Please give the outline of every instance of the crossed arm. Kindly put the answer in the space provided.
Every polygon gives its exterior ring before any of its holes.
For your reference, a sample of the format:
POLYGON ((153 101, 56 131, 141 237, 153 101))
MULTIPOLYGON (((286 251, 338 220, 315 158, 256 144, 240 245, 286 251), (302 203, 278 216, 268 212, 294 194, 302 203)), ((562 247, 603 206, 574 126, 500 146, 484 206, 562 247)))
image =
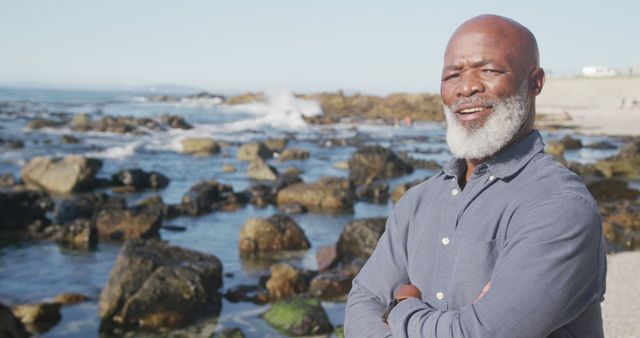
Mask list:
POLYGON ((381 316, 392 297, 404 285, 412 284, 408 277, 406 243, 409 224, 398 224, 393 215, 389 217, 386 230, 381 238, 375 251, 354 281, 347 305, 345 321, 345 332, 347 337, 545 337, 555 330, 577 318, 590 304, 599 301, 602 291, 603 264, 600 259, 602 239, 600 218, 592 207, 587 207, 586 202, 578 198, 567 199, 561 196, 538 204, 510 226, 512 230, 502 249, 491 279, 490 289, 475 302, 455 311, 439 310, 424 302, 418 297, 411 297, 399 303, 391 312, 388 319, 389 327, 382 323, 381 316))

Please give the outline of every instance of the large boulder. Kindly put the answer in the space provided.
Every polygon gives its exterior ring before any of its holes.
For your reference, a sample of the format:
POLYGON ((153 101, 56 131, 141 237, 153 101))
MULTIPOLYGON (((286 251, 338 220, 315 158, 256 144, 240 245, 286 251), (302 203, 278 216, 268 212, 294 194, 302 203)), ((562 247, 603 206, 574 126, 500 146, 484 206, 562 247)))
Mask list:
POLYGON ((352 210, 355 199, 352 185, 349 180, 340 178, 328 177, 313 183, 300 183, 289 186, 279 191, 277 195, 277 205, 287 205, 297 203, 316 211, 347 211, 352 210))
POLYGON ((165 114, 160 117, 160 121, 165 124, 166 124, 171 128, 187 130, 192 128, 194 127, 187 122, 185 120, 182 116, 165 114))
POLYGON ((232 186, 222 184, 214 180, 207 181, 201 182, 191 187, 189 191, 182 196, 182 203, 184 211, 192 215, 200 215, 211 211, 215 209, 217 204, 223 202, 228 194, 233 192, 232 186))
POLYGON ((96 174, 103 164, 100 160, 73 155, 60 159, 52 159, 45 157, 35 157, 22 168, 21 177, 26 184, 37 186, 50 192, 65 194, 91 188, 96 174))
POLYGON ((243 226, 240 233, 239 244, 240 251, 244 253, 267 252, 272 251, 309 249, 310 243, 303 231, 292 218, 284 215, 275 215, 267 219, 253 218, 248 220, 243 226))
POLYGON ((569 135, 567 135, 562 139, 559 141, 564 145, 564 149, 569 150, 574 150, 579 149, 583 147, 583 144, 581 140, 573 137, 569 135))
POLYGON ((271 275, 266 284, 266 288, 268 289, 270 297, 273 300, 287 298, 295 294, 299 294, 305 291, 307 286, 302 272, 295 268, 285 263, 271 265, 271 275))
POLYGON ((136 240, 126 242, 117 258, 106 286, 100 295, 99 310, 102 330, 107 331, 115 327, 171 328, 187 325, 204 312, 219 307, 220 295, 216 290, 222 286, 222 263, 214 256, 174 246, 155 240, 136 240))
POLYGON ((254 161, 259 159, 264 160, 271 158, 273 155, 273 151, 268 148, 264 143, 260 142, 254 142, 250 143, 244 144, 240 146, 237 152, 237 159, 244 161, 254 161))
POLYGON ((259 180, 269 180, 273 181, 277 180, 278 176, 278 171, 274 167, 269 165, 261 159, 253 160, 249 165, 247 169, 247 175, 250 179, 259 180))
POLYGON ((350 178, 359 184, 383 178, 391 178, 407 174, 413 172, 413 167, 408 163, 403 160, 396 154, 392 151, 386 148, 379 146, 366 146, 359 149, 354 153, 349 161, 350 174, 350 178))
POLYGON ((357 258, 362 258, 367 259, 373 252, 381 235, 385 229, 386 219, 381 216, 376 218, 367 218, 354 220, 346 226, 340 235, 337 245, 337 253, 340 261, 347 262, 357 258))
POLYGON ((129 209, 122 210, 114 209, 102 210, 96 217, 95 221, 98 232, 100 238, 110 240, 133 239, 159 237, 159 230, 162 224, 162 215, 148 209, 135 210, 129 209))
POLYGON ((22 191, 0 191, 0 231, 19 231, 26 230, 31 224, 38 223, 45 225, 49 223, 45 213, 53 208, 53 202, 47 193, 42 192, 28 191, 24 190, 22 191))
POLYGON ((357 199, 380 204, 386 203, 389 197, 389 187, 387 183, 381 180, 365 183, 357 187, 355 192, 357 199))
POLYGON ((291 336, 307 336, 327 334, 332 332, 332 326, 324 309, 318 299, 310 298, 293 297, 273 304, 263 316, 266 322, 279 331, 291 336))
POLYGON ((216 154, 220 152, 220 147, 218 143, 211 139, 207 138, 189 138, 182 141, 182 152, 195 155, 204 156, 209 155, 216 154))
POLYGON ((0 337, 17 338, 25 338, 31 335, 25 330, 24 326, 20 320, 14 315, 10 308, 0 303, 0 337))

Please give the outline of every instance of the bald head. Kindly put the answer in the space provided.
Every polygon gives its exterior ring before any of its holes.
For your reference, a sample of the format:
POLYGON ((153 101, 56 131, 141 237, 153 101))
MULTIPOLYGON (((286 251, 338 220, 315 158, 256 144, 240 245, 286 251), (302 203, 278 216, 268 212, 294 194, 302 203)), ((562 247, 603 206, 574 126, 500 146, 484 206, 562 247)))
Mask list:
POLYGON ((486 14, 471 18, 459 26, 450 38, 445 54, 445 59, 451 48, 461 44, 482 42, 492 44, 497 50, 501 50, 515 66, 520 66, 524 69, 532 69, 539 66, 539 54, 537 42, 533 34, 526 27, 511 19, 496 15, 486 14))

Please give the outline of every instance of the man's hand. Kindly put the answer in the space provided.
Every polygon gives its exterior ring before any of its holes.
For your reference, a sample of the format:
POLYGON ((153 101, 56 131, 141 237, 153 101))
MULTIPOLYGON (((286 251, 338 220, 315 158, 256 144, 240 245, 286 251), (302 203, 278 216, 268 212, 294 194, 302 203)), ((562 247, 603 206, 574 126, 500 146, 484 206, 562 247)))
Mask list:
POLYGON ((491 287, 491 282, 488 282, 484 287, 479 296, 475 299, 473 303, 475 304, 476 303, 488 292, 491 287))
POLYGON ((416 298, 421 299, 421 291, 415 286, 410 284, 406 284, 401 286, 400 287, 397 291, 395 297, 396 299, 401 300, 411 297, 415 297, 416 298))

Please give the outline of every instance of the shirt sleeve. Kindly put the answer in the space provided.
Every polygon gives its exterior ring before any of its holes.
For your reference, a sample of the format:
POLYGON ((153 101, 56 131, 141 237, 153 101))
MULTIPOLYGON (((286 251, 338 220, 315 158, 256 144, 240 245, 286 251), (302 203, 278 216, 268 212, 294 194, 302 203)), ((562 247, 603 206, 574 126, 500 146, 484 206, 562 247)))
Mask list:
POLYGON ((522 216, 512 219, 504 245, 492 276, 490 290, 476 303, 467 305, 457 311, 439 311, 416 298, 401 301, 390 314, 389 323, 395 337, 546 337, 555 330, 577 318, 589 305, 599 302, 603 292, 606 267, 606 259, 602 234, 602 223, 594 203, 575 196, 560 196, 535 205, 522 216))
POLYGON ((392 299, 395 291, 401 285, 409 283, 407 271, 406 232, 400 229, 393 213, 387 219, 386 227, 373 253, 354 280, 347 302, 344 325, 346 337, 392 337, 392 333, 388 326, 384 324, 381 318, 387 306, 392 299))

